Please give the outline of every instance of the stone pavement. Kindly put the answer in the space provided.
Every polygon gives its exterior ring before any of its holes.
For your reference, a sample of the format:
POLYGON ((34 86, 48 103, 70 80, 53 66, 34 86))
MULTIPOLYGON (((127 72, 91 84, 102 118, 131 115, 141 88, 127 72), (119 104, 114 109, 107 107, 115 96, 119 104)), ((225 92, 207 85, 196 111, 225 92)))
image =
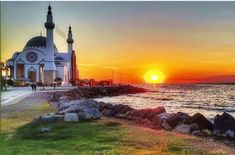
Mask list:
MULTIPOLYGON (((1 94, 1 106, 4 106, 14 104, 23 99, 31 94, 35 93, 34 91, 33 93, 31 87, 9 87, 8 86, 7 91, 2 91, 1 94)), ((75 88, 77 87, 59 86, 61 87, 56 87, 55 91, 54 88, 55 87, 45 87, 45 89, 44 91, 42 87, 37 87, 37 92, 44 92, 61 91, 67 91, 71 89, 75 88)))

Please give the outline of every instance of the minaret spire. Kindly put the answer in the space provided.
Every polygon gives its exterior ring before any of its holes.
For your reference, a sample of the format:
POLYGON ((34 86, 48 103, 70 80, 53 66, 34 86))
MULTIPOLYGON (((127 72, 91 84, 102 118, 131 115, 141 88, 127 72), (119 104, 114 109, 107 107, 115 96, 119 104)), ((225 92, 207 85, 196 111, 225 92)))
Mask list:
POLYGON ((72 29, 70 25, 69 27, 68 36, 67 40, 68 46, 68 53, 72 54, 73 48, 73 43, 74 41, 72 35, 72 29))

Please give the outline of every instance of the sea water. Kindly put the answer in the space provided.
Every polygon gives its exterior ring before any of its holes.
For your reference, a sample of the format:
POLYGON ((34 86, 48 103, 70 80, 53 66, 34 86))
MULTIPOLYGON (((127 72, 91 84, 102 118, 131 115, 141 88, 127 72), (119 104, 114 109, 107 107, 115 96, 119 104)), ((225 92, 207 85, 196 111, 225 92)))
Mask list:
POLYGON ((96 99, 98 101, 102 101, 107 103, 118 104, 125 104, 137 109, 148 108, 152 108, 156 107, 161 106, 165 107, 166 111, 170 113, 185 112, 191 115, 199 112, 212 121, 216 115, 225 112, 230 114, 235 117, 235 85, 210 84, 166 84, 158 85, 144 84, 142 85, 133 85, 135 86, 142 87, 150 90, 149 92, 136 94, 131 94, 119 96, 111 97, 107 97, 96 99))

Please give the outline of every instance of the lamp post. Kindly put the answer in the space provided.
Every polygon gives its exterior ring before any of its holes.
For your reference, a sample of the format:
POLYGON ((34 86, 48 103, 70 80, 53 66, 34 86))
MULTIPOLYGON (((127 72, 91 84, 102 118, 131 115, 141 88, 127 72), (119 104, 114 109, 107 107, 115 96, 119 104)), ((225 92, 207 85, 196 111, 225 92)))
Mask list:
POLYGON ((110 69, 112 73, 112 83, 114 83, 115 77, 114 79, 115 75, 114 68, 110 67, 105 67, 103 68, 110 69))
POLYGON ((121 72, 117 72, 119 73, 119 85, 121 85, 122 75, 122 73, 121 72))

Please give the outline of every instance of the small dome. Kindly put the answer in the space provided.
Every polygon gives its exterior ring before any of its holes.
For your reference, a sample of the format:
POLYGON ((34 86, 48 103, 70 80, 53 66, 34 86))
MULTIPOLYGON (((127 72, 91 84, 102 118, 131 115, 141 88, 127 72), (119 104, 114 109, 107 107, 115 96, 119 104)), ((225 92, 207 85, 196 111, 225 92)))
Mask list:
MULTIPOLYGON (((46 48, 46 37, 42 36, 37 36, 33 38, 28 41, 25 47, 42 47, 46 48)), ((54 48, 56 48, 55 44, 54 43, 54 48)))
POLYGON ((60 56, 57 57, 55 57, 55 60, 63 60, 65 59, 60 56))

